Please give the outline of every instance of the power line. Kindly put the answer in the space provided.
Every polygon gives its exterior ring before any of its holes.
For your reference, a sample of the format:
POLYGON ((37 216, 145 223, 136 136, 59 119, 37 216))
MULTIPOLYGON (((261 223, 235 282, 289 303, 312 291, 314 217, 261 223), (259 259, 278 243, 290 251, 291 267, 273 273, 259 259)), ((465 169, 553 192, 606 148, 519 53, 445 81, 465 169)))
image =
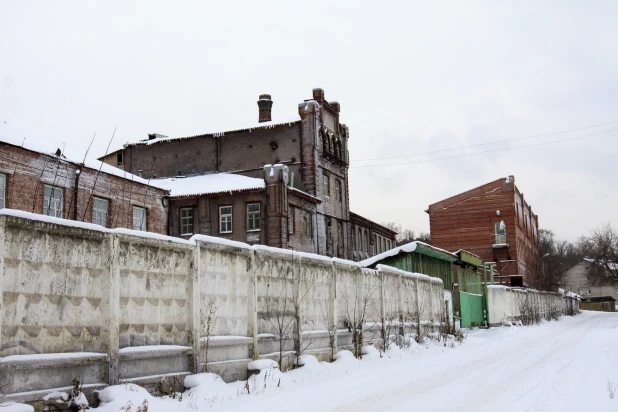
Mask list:
POLYGON ((553 141, 520 146, 514 147, 493 149, 479 152, 469 153, 433 159, 394 163, 386 163, 355 166, 349 166, 352 168, 361 168, 379 166, 399 165, 408 164, 423 163, 435 161, 444 160, 468 156, 487 153, 517 149, 523 148, 540 146, 560 143, 607 133, 611 132, 618 131, 618 128, 595 133, 581 136, 553 141))
POLYGON ((515 141, 549 136, 566 133, 583 130, 587 129, 611 124, 618 123, 618 120, 610 122, 587 126, 574 129, 567 130, 543 134, 523 137, 495 141, 464 146, 437 150, 428 152, 406 155, 363 159, 354 159, 351 161, 358 162, 363 161, 391 159, 407 157, 413 157, 449 151, 457 150, 475 147, 515 141))

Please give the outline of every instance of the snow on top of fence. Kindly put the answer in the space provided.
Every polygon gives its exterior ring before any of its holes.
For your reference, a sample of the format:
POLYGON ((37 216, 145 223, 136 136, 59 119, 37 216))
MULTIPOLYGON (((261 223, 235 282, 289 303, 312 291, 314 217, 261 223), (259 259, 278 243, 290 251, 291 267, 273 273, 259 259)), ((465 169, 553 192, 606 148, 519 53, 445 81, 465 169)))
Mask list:
POLYGON ((96 224, 65 219, 18 210, 10 209, 2 209, 0 212, 0 216, 4 215, 9 216, 59 225, 63 226, 95 231, 106 233, 111 233, 136 236, 144 238, 167 241, 184 244, 195 244, 192 241, 151 232, 140 231, 123 228, 118 228, 110 229, 96 224))

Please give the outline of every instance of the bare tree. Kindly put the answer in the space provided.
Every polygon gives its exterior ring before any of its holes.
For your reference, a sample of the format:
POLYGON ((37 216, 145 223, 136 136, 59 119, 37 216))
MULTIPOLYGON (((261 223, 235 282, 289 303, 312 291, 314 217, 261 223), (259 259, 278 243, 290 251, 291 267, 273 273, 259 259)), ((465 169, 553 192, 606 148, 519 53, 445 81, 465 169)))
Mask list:
POLYGON ((583 257, 580 250, 577 245, 566 241, 557 241, 554 234, 551 230, 543 229, 539 229, 539 255, 540 257, 537 268, 533 268, 532 285, 536 290, 553 291, 557 291, 564 283, 564 273, 566 269, 578 261, 583 257))
POLYGON ((591 263, 588 274, 590 277, 590 282, 596 286, 614 286, 618 285, 618 233, 615 232, 609 222, 601 227, 593 230, 589 239, 585 240, 581 239, 581 247, 583 252, 589 259, 591 263))

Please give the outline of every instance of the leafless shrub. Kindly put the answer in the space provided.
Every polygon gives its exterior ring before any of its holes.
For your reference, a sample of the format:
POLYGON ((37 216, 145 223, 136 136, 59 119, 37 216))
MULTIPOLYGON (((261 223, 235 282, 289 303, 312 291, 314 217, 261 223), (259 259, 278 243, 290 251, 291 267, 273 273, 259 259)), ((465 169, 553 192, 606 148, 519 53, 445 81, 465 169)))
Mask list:
POLYGON ((208 358, 210 346, 210 342, 212 330, 214 323, 214 316, 216 312, 216 307, 214 306, 214 302, 210 301, 207 305, 204 312, 205 321, 204 323, 205 327, 204 334, 205 341, 204 360, 204 371, 208 373, 208 358))
POLYGON ((614 384, 611 380, 608 379, 607 384, 607 388, 609 396, 610 399, 614 399, 614 397, 615 393, 618 388, 618 385, 614 384))

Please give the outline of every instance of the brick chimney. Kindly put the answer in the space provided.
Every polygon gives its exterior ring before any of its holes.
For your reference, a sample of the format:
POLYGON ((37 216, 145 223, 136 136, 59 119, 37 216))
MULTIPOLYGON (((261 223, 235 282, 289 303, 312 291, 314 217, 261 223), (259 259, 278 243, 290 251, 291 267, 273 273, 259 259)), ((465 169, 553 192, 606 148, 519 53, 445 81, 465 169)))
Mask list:
POLYGON ((257 103, 259 108, 259 123, 271 121, 271 110, 273 103, 271 99, 271 95, 267 94, 260 95, 257 103))

